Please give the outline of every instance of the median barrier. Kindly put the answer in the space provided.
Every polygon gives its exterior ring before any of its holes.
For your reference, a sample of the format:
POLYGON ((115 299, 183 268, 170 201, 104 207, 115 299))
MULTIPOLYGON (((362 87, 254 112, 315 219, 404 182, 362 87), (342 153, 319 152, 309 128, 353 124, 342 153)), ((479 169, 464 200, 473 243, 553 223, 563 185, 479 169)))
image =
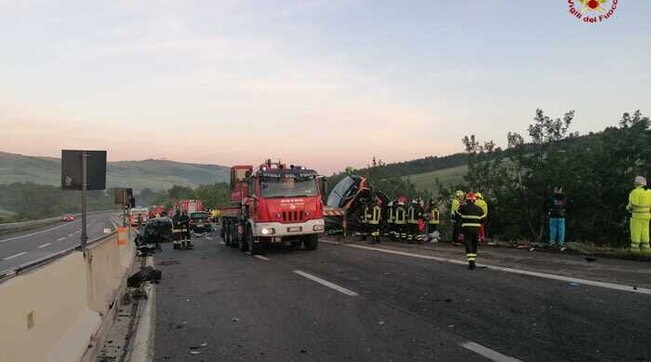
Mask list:
POLYGON ((44 264, 40 264, 32 269, 26 268, 17 274, 0 282, 0 361, 79 361, 87 358, 103 335, 109 328, 118 306, 120 293, 124 285, 134 259, 135 249, 134 243, 130 242, 122 246, 118 244, 117 232, 91 242, 85 254, 77 249, 44 264))

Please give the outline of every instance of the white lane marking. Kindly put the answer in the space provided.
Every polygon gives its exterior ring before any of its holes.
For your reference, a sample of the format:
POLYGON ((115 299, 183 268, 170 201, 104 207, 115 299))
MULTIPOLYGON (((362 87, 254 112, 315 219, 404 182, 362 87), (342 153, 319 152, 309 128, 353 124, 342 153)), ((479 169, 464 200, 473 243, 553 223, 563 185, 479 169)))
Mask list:
POLYGON ((476 353, 490 360, 497 362, 521 362, 520 360, 509 356, 504 355, 500 353, 488 348, 473 342, 468 341, 468 342, 458 344, 461 345, 460 346, 476 353))
MULTIPOLYGON (((482 264, 477 264, 492 269, 517 274, 537 277, 567 282, 571 282, 615 290, 644 294, 651 294, 651 289, 641 287, 597 281, 539 272, 482 264)), ((352 244, 344 244, 337 242, 322 240, 320 241, 325 243, 339 245, 362 249, 372 250, 381 252, 391 254, 451 263, 456 264, 466 265, 466 262, 458 260, 410 253, 385 249, 352 244)))
POLYGON ((358 296, 358 293, 342 287, 330 282, 310 274, 299 270, 295 270, 294 273, 295 273, 316 282, 325 286, 333 289, 350 296, 358 296))
POLYGON ((8 260, 24 255, 28 253, 26 252, 22 252, 8 257, 6 257, 2 260, 8 260))
POLYGON ((66 226, 71 224, 63 224, 55 227, 24 235, 14 237, 2 240, 0 240, 0 243, 2 243, 27 237, 37 235, 66 226))
POLYGON ((255 258, 262 260, 269 261, 270 259, 261 255, 254 255, 255 258))
POLYGON ((53 243, 45 243, 47 244, 43 244, 39 246, 37 247, 39 248, 43 248, 48 246, 52 244, 53 243))
POLYGON ((66 239, 66 237, 61 237, 56 240, 57 241, 62 241, 66 239))

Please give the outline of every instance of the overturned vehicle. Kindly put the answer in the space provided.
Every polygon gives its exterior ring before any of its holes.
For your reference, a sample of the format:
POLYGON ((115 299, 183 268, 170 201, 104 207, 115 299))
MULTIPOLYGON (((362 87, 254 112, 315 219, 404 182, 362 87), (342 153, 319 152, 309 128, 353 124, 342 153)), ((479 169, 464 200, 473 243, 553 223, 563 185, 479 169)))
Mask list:
POLYGON ((362 230, 361 220, 366 205, 373 202, 379 198, 385 206, 389 202, 389 198, 382 192, 374 188, 365 177, 354 175, 348 175, 338 182, 331 190, 326 201, 326 206, 324 210, 325 226, 327 234, 340 234, 349 235, 362 230))

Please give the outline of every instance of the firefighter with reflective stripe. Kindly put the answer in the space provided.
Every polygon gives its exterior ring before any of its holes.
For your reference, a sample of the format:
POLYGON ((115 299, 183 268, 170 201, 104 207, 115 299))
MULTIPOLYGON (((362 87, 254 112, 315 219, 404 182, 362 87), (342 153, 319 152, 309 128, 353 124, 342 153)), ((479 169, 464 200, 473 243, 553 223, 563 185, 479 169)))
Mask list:
POLYGON ((180 249, 183 237, 183 230, 181 226, 181 213, 179 209, 177 209, 172 219, 173 228, 172 233, 173 245, 173 249, 180 249))
POLYGON ((634 181, 634 188, 629 195, 629 201, 626 209, 632 214, 630 219, 631 249, 632 252, 640 252, 647 253, 651 252, 650 246, 649 225, 651 217, 651 190, 646 188, 647 184, 646 179, 641 176, 637 176, 634 181))
POLYGON ((187 249, 191 249, 194 247, 191 243, 190 222, 190 218, 187 212, 188 211, 183 211, 179 220, 180 220, 180 226, 183 231, 182 234, 182 244, 183 248, 187 249))
POLYGON ((368 231, 368 222, 370 217, 370 213, 371 211, 367 201, 363 200, 364 204, 364 208, 361 215, 360 216, 360 226, 361 224, 360 231, 360 240, 364 241, 367 239, 368 231))
POLYGON ((463 233, 467 260, 469 264, 468 269, 475 269, 475 262, 477 255, 477 249, 483 211, 480 207, 475 204, 477 199, 474 193, 471 192, 466 195, 466 203, 460 206, 458 210, 460 217, 461 228, 463 233))
POLYGON ((395 210, 395 221, 394 221, 396 229, 396 237, 400 240, 407 240, 406 219, 406 210, 404 205, 406 201, 404 197, 399 197, 397 203, 395 210))
POLYGON ((453 223, 453 227, 452 242, 459 242, 461 231, 460 223, 460 219, 458 211, 463 202, 465 195, 463 191, 459 190, 455 192, 455 196, 452 202, 450 210, 450 219, 453 223))
POLYGON ((420 208, 419 199, 415 197, 411 202, 408 208, 407 213, 408 234, 407 238, 409 242, 413 242, 417 237, 419 233, 419 224, 418 220, 422 215, 422 209, 420 208))
POLYGON ((429 205, 425 217, 427 221, 427 228, 428 240, 431 242, 438 242, 440 237, 440 233, 438 232, 438 228, 440 221, 440 215, 439 210, 437 204, 435 200, 431 199, 428 204, 429 205))
POLYGON ((394 225, 395 217, 395 206, 394 199, 387 204, 386 210, 386 214, 387 234, 391 237, 395 236, 394 235, 395 230, 395 223, 394 225))
POLYGON ((479 243, 485 243, 487 235, 486 231, 486 227, 487 221, 486 223, 488 212, 488 206, 483 196, 480 192, 476 192, 475 195, 477 199, 475 205, 479 206, 483 211, 481 222, 481 226, 479 236, 479 243))
POLYGON ((376 198, 375 205, 371 209, 370 217, 368 220, 368 224, 371 237, 373 243, 380 243, 380 225, 382 209, 382 201, 380 198, 376 198))

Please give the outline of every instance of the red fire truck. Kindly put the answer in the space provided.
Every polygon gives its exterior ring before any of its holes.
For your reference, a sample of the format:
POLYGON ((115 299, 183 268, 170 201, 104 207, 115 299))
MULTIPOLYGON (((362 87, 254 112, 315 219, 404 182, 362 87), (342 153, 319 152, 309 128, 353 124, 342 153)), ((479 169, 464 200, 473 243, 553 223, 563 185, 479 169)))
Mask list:
POLYGON ((296 248, 302 245, 308 250, 315 250, 318 245, 318 235, 324 232, 323 204, 323 179, 316 171, 299 166, 287 166, 279 162, 273 163, 268 160, 256 170, 250 165, 239 165, 231 167, 231 205, 220 209, 222 226, 222 235, 226 246, 237 247, 242 251, 249 251, 253 254, 259 254, 262 244, 279 243, 289 243, 296 248))
POLYGON ((172 215, 178 210, 181 212, 185 211, 189 214, 195 212, 204 211, 203 206, 203 200, 192 200, 194 199, 189 200, 185 199, 177 201, 172 211, 173 211, 172 215))

